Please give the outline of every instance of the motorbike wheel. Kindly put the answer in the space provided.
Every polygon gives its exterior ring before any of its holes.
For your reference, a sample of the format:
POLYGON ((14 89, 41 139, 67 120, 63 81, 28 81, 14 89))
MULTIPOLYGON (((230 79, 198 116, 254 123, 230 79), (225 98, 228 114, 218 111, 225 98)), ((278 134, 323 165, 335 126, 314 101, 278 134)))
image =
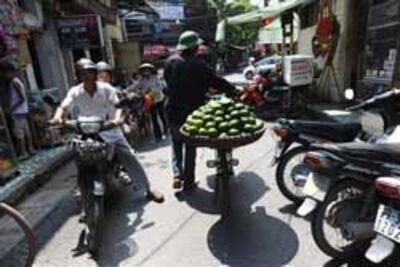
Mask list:
MULTIPOLYGON (((303 201, 305 197, 302 191, 305 183, 298 183, 296 180, 296 175, 305 172, 307 167, 303 162, 304 156, 309 150, 303 146, 299 146, 292 149, 287 152, 279 162, 277 166, 276 173, 276 181, 279 189, 284 196, 291 201, 297 205, 300 205, 303 201)), ((302 175, 306 175, 305 173, 302 175)))
POLYGON ((354 180, 344 180, 331 188, 324 201, 318 207, 312 219, 311 225, 312 235, 319 248, 326 254, 334 258, 341 259, 345 259, 361 255, 369 246, 371 239, 370 237, 361 238, 357 239, 353 239, 345 235, 344 227, 350 222, 373 222, 377 209, 377 205, 369 205, 368 196, 371 190, 368 184, 364 184, 354 180), (326 226, 332 227, 332 238, 326 231, 326 226))
POLYGON ((97 257, 101 245, 103 229, 104 221, 104 196, 93 196, 91 203, 89 205, 88 217, 87 226, 89 231, 87 237, 87 243, 89 252, 91 253, 93 257, 97 257))

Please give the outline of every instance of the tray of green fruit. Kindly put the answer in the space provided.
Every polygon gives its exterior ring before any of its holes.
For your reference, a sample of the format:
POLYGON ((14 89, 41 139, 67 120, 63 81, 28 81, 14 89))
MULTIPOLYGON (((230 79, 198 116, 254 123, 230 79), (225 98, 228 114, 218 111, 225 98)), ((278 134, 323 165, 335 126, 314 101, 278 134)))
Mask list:
POLYGON ((265 131, 265 126, 264 122, 256 117, 251 108, 244 104, 225 97, 220 98, 209 101, 206 105, 202 106, 193 112, 187 117, 186 121, 180 130, 183 141, 192 145, 200 147, 221 148, 231 148, 243 146, 254 142, 261 138, 265 131))

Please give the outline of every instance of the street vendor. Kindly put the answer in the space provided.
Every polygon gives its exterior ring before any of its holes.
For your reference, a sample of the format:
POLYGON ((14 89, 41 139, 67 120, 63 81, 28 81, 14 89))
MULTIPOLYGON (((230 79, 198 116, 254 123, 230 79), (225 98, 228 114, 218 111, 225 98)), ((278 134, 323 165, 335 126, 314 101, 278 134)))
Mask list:
POLYGON ((236 88, 225 80, 217 76, 215 72, 203 61, 196 57, 197 50, 202 41, 197 33, 192 31, 185 31, 180 37, 177 49, 181 54, 170 57, 167 61, 164 73, 165 79, 168 85, 167 92, 168 101, 167 106, 167 114, 169 121, 172 139, 172 146, 173 154, 172 158, 173 174, 173 188, 179 189, 183 186, 185 191, 195 187, 195 167, 196 151, 195 147, 183 143, 180 139, 179 129, 185 121, 187 116, 193 111, 205 103, 207 91, 212 87, 227 93, 233 93, 236 88), (183 150, 185 147, 185 159, 183 159, 183 150))

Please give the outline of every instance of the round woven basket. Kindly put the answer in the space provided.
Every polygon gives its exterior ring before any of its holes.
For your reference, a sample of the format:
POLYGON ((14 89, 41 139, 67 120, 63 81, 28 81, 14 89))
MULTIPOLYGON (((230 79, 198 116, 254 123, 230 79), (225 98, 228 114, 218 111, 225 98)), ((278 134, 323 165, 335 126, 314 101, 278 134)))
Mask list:
POLYGON ((182 129, 180 129, 181 137, 182 141, 191 145, 198 147, 205 147, 217 149, 228 149, 235 148, 247 145, 252 143, 256 141, 262 137, 266 129, 266 125, 263 128, 252 134, 245 134, 240 136, 236 136, 223 138, 212 138, 204 136, 191 136, 182 129))

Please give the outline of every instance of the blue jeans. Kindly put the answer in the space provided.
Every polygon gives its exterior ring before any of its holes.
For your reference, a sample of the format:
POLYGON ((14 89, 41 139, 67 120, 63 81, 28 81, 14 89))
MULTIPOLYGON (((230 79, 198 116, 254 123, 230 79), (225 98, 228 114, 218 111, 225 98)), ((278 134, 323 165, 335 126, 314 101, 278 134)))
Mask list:
POLYGON ((126 170, 129 176, 132 180, 134 185, 134 189, 142 192, 146 192, 150 189, 150 185, 146 174, 144 169, 135 155, 133 150, 125 139, 121 139, 113 142, 115 146, 115 150, 117 157, 121 164, 126 170))
POLYGON ((179 130, 179 126, 171 125, 170 130, 171 130, 172 144, 172 163, 173 173, 175 177, 179 177, 189 183, 194 181, 195 177, 196 152, 196 147, 186 144, 181 141, 179 130))

